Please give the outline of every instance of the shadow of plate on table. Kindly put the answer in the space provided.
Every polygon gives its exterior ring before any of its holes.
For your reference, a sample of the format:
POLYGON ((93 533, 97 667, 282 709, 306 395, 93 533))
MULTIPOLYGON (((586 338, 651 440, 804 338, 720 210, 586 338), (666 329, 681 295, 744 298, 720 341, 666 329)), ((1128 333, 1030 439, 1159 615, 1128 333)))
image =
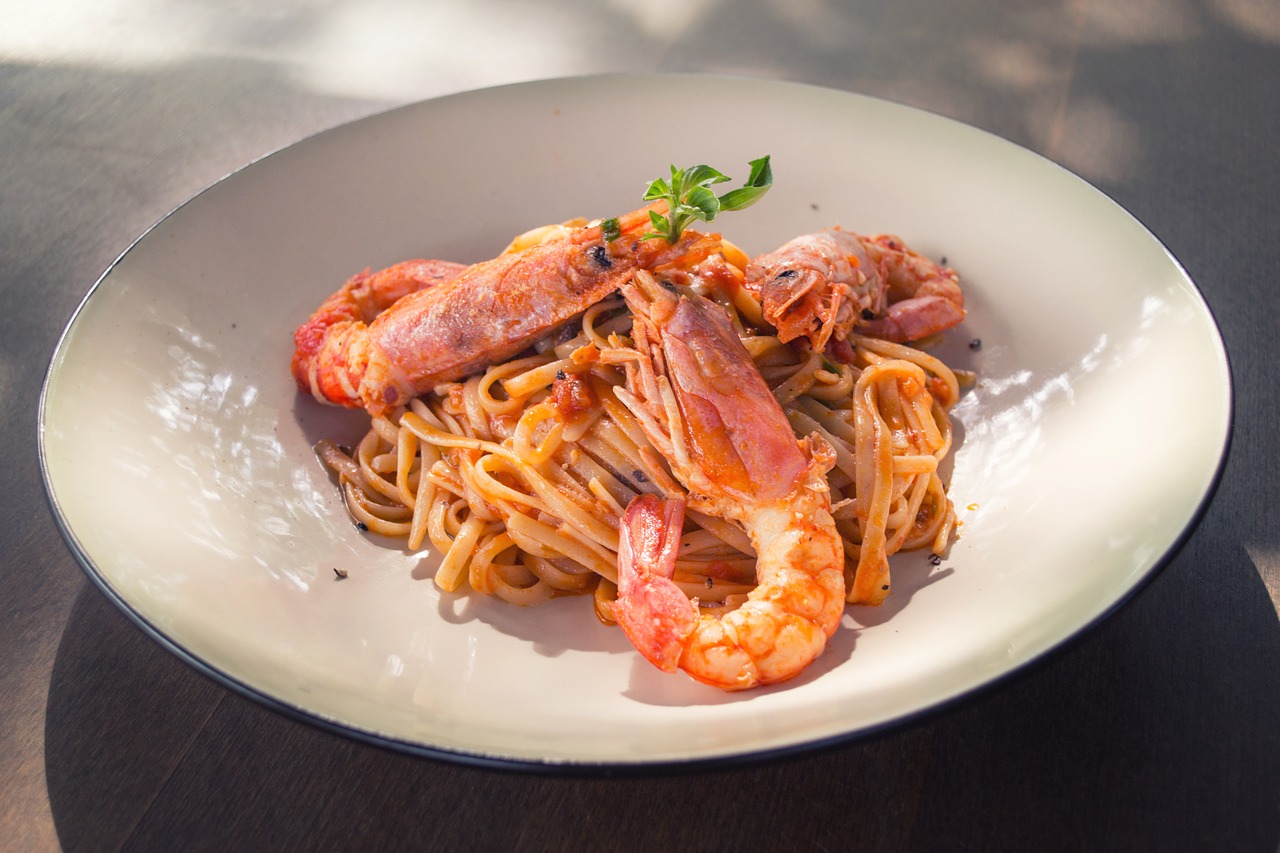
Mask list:
MULTIPOLYGON (((362 744, 298 722, 221 688, 142 633, 90 583, 84 584, 72 607, 53 667, 45 721, 45 769, 51 810, 63 850, 255 847, 269 841, 279 848, 467 849, 517 847, 535 837, 544 850, 599 846, 599 803, 608 803, 610 835, 637 847, 678 844, 678 832, 713 829, 725 849, 745 849, 779 830, 777 810, 741 805, 822 778, 821 797, 788 802, 788 826, 808 826, 810 847, 823 849, 1274 849, 1280 822, 1273 805, 1280 792, 1280 742, 1274 710, 1280 705, 1280 629, 1270 597, 1245 550, 1216 541, 1200 535, 1135 603, 1065 652, 965 704, 870 738, 788 760, 633 778, 610 778, 592 770, 534 777, 417 758, 362 744), (1156 805, 1166 797, 1206 806, 1173 816, 1156 805), (480 819, 476 802, 504 803, 502 820, 480 819), (1063 772, 1084 759, 1108 770, 1100 775, 1063 772), (1215 571, 1210 581, 1200 569, 1212 551, 1215 571), (879 801, 871 814, 847 803, 879 801), (734 797, 707 797, 707 790, 737 790, 734 797)), ((844 630, 830 648, 832 667, 853 650, 856 632, 844 630)))

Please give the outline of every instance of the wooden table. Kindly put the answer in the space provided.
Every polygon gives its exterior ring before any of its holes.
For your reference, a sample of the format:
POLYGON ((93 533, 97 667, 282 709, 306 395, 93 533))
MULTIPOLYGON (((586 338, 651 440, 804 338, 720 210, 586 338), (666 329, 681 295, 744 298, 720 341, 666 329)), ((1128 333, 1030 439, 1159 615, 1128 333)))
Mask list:
POLYGON ((1280 306, 1280 7, 1272 0, 1224 0, 1204 4, 1083 0, 1066 3, 673 3, 412 3, 110 4, 54 0, 37 12, 12 2, 0 14, 0 372, 5 524, 0 580, 0 849, 370 849, 1275 850, 1280 842, 1280 679, 1279 362, 1271 346, 1280 306), (812 756, 730 769, 640 777, 545 776, 476 769, 405 756, 324 732, 261 707, 194 672, 141 632, 87 580, 61 538, 44 497, 34 434, 40 381, 61 329, 92 282, 135 237, 176 205, 248 160, 330 126, 401 103, 494 83, 606 71, 705 71, 797 80, 876 95, 958 118, 1042 153, 1096 184, 1144 222, 1184 264, 1215 313, 1231 357, 1236 395, 1234 446, 1214 501, 1183 549, 1140 596, 1100 628, 999 689, 899 729, 812 756))

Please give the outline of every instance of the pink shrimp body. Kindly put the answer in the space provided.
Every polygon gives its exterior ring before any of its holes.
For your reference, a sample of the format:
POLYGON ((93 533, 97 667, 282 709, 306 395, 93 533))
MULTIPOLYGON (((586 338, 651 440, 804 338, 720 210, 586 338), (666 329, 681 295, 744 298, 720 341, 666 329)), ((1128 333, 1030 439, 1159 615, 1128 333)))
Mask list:
POLYGON ((636 317, 632 335, 640 356, 618 397, 636 415, 651 443, 668 459, 675 477, 689 490, 689 506, 701 512, 734 520, 746 530, 757 553, 757 586, 740 607, 719 618, 701 611, 671 580, 684 514, 683 502, 640 496, 627 509, 621 527, 618 597, 613 614, 631 641, 646 658, 665 672, 681 669, 699 681, 732 691, 793 678, 821 654, 838 625, 845 603, 843 547, 830 513, 826 471, 832 464, 832 449, 818 437, 797 441, 786 418, 733 329, 725 310, 700 296, 675 296, 642 271, 622 291, 636 317))
POLYGON ((759 295, 764 316, 778 331, 783 342, 806 336, 816 349, 823 349, 831 340, 844 341, 851 331, 901 342, 919 340, 953 327, 965 319, 964 302, 956 272, 909 249, 899 238, 889 235, 864 236, 836 228, 795 238, 776 250, 753 259, 747 267, 747 286, 759 295))
POLYGON ((899 342, 919 340, 954 327, 965 319, 964 301, 958 275, 953 269, 937 263, 912 250, 897 236, 881 234, 861 238, 869 256, 876 264, 886 288, 888 306, 884 315, 857 323, 859 333, 899 342))
POLYGON ((512 356, 615 290, 638 269, 661 270, 665 265, 695 263, 719 247, 719 236, 688 231, 673 245, 663 240, 639 240, 650 224, 647 207, 619 218, 620 237, 607 243, 599 226, 577 228, 565 236, 469 266, 442 284, 406 294, 366 325, 353 323, 336 331, 323 359, 311 361, 306 383, 299 379, 299 386, 326 402, 367 409, 372 415, 389 411, 442 382, 457 379, 512 356))

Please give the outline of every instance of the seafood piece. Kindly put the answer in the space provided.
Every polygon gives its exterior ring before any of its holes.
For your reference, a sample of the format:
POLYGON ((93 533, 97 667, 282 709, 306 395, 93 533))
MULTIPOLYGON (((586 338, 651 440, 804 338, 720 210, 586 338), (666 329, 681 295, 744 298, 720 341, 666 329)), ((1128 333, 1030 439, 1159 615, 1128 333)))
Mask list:
POLYGON ((900 238, 890 235, 861 235, 835 228, 793 239, 775 251, 755 258, 747 268, 747 286, 759 294, 765 318, 776 327, 783 342, 804 336, 820 351, 833 339, 843 342, 852 331, 897 342, 920 340, 958 325, 965 317, 963 297, 956 272, 908 248, 900 238))
POLYGON ((740 607, 719 617, 702 611, 671 581, 683 521, 684 502, 641 496, 632 501, 622 521, 615 617, 633 644, 653 664, 667 672, 680 668, 699 681, 732 691, 794 678, 821 653, 838 625, 845 603, 843 546, 830 512, 830 493, 825 477, 835 458, 831 447, 816 435, 799 442, 721 307, 697 295, 676 296, 642 270, 621 290, 635 316, 633 334, 638 354, 617 397, 636 415, 650 441, 669 462, 674 475, 689 492, 690 509, 738 522, 747 532, 757 555, 757 585, 740 607))
POLYGON ((856 323, 858 333, 897 342, 917 341, 959 325, 965 318, 964 301, 957 272, 908 248, 901 239, 892 235, 880 234, 860 238, 868 254, 876 265, 886 289, 888 305, 884 315, 856 323))
POLYGON ((442 382, 457 379, 516 354, 612 292, 638 269, 661 271, 669 266, 693 265, 718 248, 719 236, 686 230, 674 245, 660 239, 639 239, 650 224, 648 207, 630 213, 618 219, 619 237, 606 242, 600 225, 578 228, 562 238, 533 245, 466 268, 444 284, 409 293, 366 325, 353 322, 311 358, 298 386, 326 402, 365 409, 378 416, 442 382))
POLYGON ((886 293, 879 271, 856 234, 838 229, 829 229, 820 232, 796 237, 775 251, 755 258, 747 266, 746 286, 759 295, 764 318, 776 328, 783 343, 801 337, 808 337, 816 350, 822 350, 831 338, 843 339, 861 316, 879 316, 884 311, 886 293))
POLYGON ((345 368, 347 353, 356 345, 347 343, 353 332, 358 339, 370 322, 406 295, 447 282, 466 269, 466 265, 447 261, 419 259, 402 262, 372 274, 369 269, 354 276, 326 300, 294 333, 295 350, 290 369, 301 391, 310 393, 321 401, 338 400, 355 396, 345 368))

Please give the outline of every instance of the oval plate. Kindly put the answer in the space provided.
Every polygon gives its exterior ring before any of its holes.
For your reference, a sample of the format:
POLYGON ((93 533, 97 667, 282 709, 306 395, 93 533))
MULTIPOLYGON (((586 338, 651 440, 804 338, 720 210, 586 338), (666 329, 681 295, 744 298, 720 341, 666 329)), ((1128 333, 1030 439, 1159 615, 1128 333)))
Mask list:
POLYGON ((946 118, 852 94, 785 83, 665 76, 585 78, 520 84, 427 101, 336 128, 246 166, 166 217, 124 253, 83 300, 51 362, 40 407, 40 455, 49 496, 68 542, 94 581, 139 624, 192 664, 246 695, 339 732, 424 755, 522 768, 616 768, 736 760, 820 747, 914 717, 989 684, 1039 658, 1111 612, 1168 560, 1199 517, 1219 477, 1231 429, 1230 377, 1222 342, 1201 295, 1173 257, 1132 217, 1084 181, 1022 148, 946 118), (715 223, 752 254, 826 225, 895 233, 961 271, 971 314, 937 352, 981 377, 959 405, 951 492, 963 523, 961 537, 940 567, 915 554, 894 558, 894 595, 880 608, 850 607, 826 654, 796 681, 733 696, 652 669, 578 597, 524 610, 478 596, 443 595, 430 580, 432 562, 354 529, 310 446, 324 436, 355 440, 367 426, 362 414, 326 408, 298 395, 288 372, 292 329, 353 272, 423 255, 471 262, 495 255, 516 232, 574 216, 605 217, 636 207, 646 182, 674 164, 711 163, 742 181, 750 159, 771 153, 776 185, 762 203, 715 223), (704 105, 673 116, 672 103, 704 105))

